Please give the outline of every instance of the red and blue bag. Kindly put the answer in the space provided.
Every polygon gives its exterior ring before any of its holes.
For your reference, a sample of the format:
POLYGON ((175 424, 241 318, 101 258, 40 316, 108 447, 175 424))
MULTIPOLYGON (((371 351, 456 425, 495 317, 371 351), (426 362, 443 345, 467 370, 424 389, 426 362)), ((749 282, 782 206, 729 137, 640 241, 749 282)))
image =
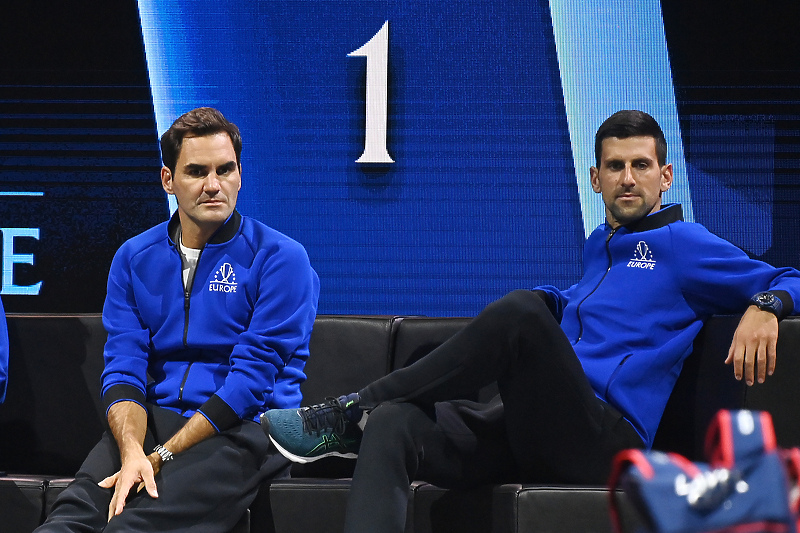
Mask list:
POLYGON ((643 531, 661 533, 798 533, 798 474, 800 470, 800 449, 781 450, 777 447, 771 416, 765 412, 741 410, 737 411, 722 410, 714 418, 707 434, 705 450, 708 463, 692 462, 677 454, 654 451, 624 450, 615 457, 609 482, 611 520, 617 532, 623 532, 615 491, 618 487, 622 488, 645 524, 643 531))

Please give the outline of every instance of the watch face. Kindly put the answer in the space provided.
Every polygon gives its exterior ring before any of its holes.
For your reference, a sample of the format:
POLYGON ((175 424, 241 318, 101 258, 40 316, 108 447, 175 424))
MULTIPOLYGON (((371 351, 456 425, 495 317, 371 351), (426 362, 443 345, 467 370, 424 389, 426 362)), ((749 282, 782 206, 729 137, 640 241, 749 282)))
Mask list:
POLYGON ((760 304, 767 305, 771 305, 773 304, 775 300, 775 296, 773 294, 769 293, 762 293, 757 296, 757 300, 760 304))

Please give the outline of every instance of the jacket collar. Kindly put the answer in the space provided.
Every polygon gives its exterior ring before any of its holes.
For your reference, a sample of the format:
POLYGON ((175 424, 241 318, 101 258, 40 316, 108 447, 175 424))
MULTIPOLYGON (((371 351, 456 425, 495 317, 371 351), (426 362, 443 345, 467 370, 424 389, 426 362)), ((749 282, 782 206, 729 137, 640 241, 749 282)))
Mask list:
MULTIPOLYGON (((682 206, 676 203, 674 204, 666 204, 658 211, 640 219, 622 226, 631 233, 647 231, 657 229, 665 226, 671 223, 679 221, 683 221, 682 206)), ((611 228, 606 221, 605 225, 609 229, 611 228)))
MULTIPOLYGON (((219 244, 224 243, 232 239, 240 228, 242 216, 235 209, 226 221, 212 236, 206 244, 219 244)), ((178 211, 176 210, 168 224, 168 237, 174 246, 179 242, 179 238, 181 233, 181 225, 178 211)))

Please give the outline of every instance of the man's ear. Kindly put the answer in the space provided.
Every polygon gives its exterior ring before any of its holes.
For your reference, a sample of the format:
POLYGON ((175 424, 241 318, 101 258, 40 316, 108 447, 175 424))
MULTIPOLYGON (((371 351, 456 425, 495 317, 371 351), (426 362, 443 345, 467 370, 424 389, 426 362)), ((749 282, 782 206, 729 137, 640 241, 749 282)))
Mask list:
POLYGON ((595 167, 590 167, 590 179, 592 188, 595 193, 600 193, 601 191, 600 183, 599 178, 599 170, 595 167))
POLYGON ((666 192, 671 186, 673 182, 673 169, 671 164, 667 164, 661 167, 661 183, 660 188, 661 192, 666 192))
POLYGON ((163 189, 169 194, 174 194, 172 187, 172 175, 170 170, 166 166, 162 166, 161 171, 161 180, 163 189))

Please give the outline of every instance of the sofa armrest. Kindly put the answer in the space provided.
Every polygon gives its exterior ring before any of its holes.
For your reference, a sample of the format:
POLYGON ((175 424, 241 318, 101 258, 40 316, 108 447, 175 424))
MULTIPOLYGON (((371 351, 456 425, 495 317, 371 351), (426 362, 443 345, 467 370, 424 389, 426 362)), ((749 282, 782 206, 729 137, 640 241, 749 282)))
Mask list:
POLYGON ((800 446, 800 316, 791 316, 781 321, 778 341, 776 366, 774 374, 768 377, 764 383, 745 388, 745 407, 749 409, 769 411, 772 417, 779 446, 786 447, 800 446))

